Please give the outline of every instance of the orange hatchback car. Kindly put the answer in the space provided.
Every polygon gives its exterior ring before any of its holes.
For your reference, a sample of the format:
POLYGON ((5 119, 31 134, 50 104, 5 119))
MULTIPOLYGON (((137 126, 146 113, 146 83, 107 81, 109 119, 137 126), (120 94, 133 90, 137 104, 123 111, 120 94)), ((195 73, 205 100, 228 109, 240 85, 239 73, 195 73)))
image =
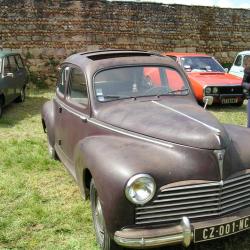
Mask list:
POLYGON ((213 104, 231 104, 239 106, 243 105, 244 97, 242 85, 242 79, 236 76, 227 73, 227 69, 224 69, 214 57, 205 54, 183 53, 178 53, 171 52, 162 54, 170 57, 180 64, 186 72, 190 81, 192 87, 196 98, 199 103, 204 103, 204 97, 211 96, 213 97, 213 104))

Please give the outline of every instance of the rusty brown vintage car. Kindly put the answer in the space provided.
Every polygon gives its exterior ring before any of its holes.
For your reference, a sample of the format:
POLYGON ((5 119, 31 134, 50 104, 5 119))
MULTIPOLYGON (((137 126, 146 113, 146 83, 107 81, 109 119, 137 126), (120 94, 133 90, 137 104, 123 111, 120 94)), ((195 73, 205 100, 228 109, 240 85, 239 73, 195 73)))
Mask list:
POLYGON ((220 124, 216 118, 197 104, 185 72, 172 59, 153 53, 142 51, 106 50, 74 54, 66 59, 61 66, 55 96, 52 101, 45 103, 42 110, 42 122, 44 130, 48 136, 49 150, 51 157, 60 159, 75 179, 84 198, 90 197, 94 225, 98 244, 102 250, 115 249, 120 247, 139 248, 157 247, 173 244, 182 244, 187 247, 192 243, 207 241, 231 235, 250 228, 249 211, 250 197, 250 156, 249 152, 250 130, 239 126, 220 124))

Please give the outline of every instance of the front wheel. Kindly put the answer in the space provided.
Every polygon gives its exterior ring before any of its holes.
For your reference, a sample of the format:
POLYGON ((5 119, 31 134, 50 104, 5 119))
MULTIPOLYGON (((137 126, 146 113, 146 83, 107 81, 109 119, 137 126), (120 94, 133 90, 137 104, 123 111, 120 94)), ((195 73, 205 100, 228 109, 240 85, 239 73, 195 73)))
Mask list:
POLYGON ((92 211, 92 215, 94 226, 97 242, 101 250, 119 250, 123 249, 121 248, 117 245, 115 243, 110 237, 107 231, 104 218, 103 215, 101 204, 95 185, 93 179, 92 180, 90 186, 90 198, 92 211))

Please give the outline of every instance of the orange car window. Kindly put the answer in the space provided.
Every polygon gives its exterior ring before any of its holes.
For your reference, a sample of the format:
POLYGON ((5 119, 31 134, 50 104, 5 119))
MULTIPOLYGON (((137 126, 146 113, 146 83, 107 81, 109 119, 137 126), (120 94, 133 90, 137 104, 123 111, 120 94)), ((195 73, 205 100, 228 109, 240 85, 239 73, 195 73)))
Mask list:
POLYGON ((144 77, 149 80, 150 80, 152 84, 157 86, 161 86, 161 81, 159 68, 157 67, 145 67, 144 70, 144 77))
POLYGON ((180 89, 185 88, 185 84, 183 80, 177 71, 170 69, 166 69, 166 74, 168 82, 168 84, 171 89, 172 90, 176 90, 180 89))

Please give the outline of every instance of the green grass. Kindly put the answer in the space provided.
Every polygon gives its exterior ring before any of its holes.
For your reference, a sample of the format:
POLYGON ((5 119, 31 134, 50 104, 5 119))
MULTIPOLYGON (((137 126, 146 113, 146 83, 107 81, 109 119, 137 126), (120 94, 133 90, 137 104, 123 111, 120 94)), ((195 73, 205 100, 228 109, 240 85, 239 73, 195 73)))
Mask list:
MULTIPOLYGON (((17 104, 12 104, 4 110, 3 118, 0 121, 0 230, 0 249, 70 249, 97 250, 92 224, 91 214, 89 201, 83 202, 76 184, 60 162, 49 159, 47 152, 47 146, 46 135, 43 133, 40 120, 40 112, 42 104, 53 96, 53 91, 33 91, 30 92, 25 103, 17 104)), ((237 249, 246 250, 250 249, 249 233, 246 232, 236 236, 203 244, 199 244, 191 247, 191 249, 202 250, 206 249, 235 250, 237 249)), ((246 124, 246 106, 239 108, 233 108, 231 107, 221 108, 216 107, 208 109, 212 112, 223 122, 244 125, 246 124)), ((175 248, 166 249, 181 249, 181 247, 175 248)))

